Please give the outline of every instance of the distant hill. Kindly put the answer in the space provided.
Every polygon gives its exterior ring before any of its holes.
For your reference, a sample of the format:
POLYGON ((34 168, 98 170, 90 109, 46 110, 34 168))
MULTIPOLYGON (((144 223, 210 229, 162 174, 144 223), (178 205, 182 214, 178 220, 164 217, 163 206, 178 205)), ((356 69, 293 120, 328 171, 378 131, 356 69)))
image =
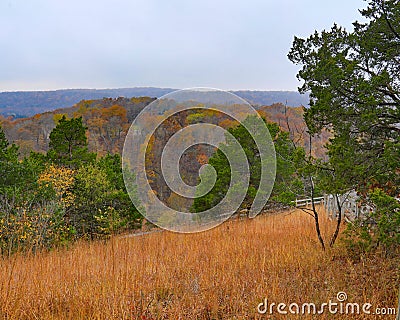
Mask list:
MULTIPOLYGON (((50 91, 29 91, 7 92, 0 92, 0 114, 6 116, 12 115, 15 118, 29 117, 41 113, 71 106, 83 100, 89 100, 106 98, 131 97, 160 97, 177 89, 169 88, 138 87, 136 88, 106 89, 70 89, 50 91)), ((242 90, 238 91, 231 91, 254 105, 271 105, 275 103, 281 103, 293 106, 308 105, 308 95, 301 95, 297 92, 293 91, 259 91, 242 90)))
POLYGON ((70 89, 50 91, 29 91, 7 92, 0 92, 0 114, 5 115, 12 115, 17 118, 33 116, 33 115, 62 108, 70 107, 83 100, 90 100, 106 98, 131 97, 141 97, 145 96, 152 97, 159 97, 175 90, 168 88, 152 88, 133 88, 111 89, 70 89))
POLYGON ((296 91, 259 91, 242 90, 238 91, 231 91, 240 97, 246 100, 251 104, 260 106, 271 105, 278 103, 293 107, 304 106, 308 106, 309 102, 309 95, 307 94, 302 95, 296 91))
MULTIPOLYGON (((0 123, 9 141, 19 146, 21 156, 29 155, 30 151, 44 152, 48 151, 49 136, 59 119, 64 115, 68 117, 82 117, 85 125, 88 129, 89 150, 102 155, 108 153, 121 153, 127 130, 132 122, 143 108, 156 99, 147 97, 136 97, 130 98, 120 97, 118 98, 108 98, 83 100, 71 106, 37 114, 31 117, 16 119, 0 116, 0 123)), ((271 105, 255 106, 258 111, 269 120, 278 123, 283 129, 291 132, 292 137, 296 144, 308 147, 308 141, 306 127, 303 119, 304 107, 287 107, 281 103, 276 103, 271 105)), ((322 147, 329 137, 324 134, 314 142, 315 154, 319 157, 324 157, 325 151, 322 147)))

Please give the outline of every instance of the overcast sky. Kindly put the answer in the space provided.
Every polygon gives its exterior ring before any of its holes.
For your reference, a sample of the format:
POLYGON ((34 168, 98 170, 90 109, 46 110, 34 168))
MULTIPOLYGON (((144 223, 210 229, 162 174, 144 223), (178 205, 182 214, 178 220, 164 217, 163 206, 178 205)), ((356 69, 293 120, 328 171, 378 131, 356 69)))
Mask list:
POLYGON ((334 22, 351 29, 351 22, 361 18, 358 9, 367 6, 363 0, 250 0, 243 1, 213 0, 192 1, 188 0, 71 0, 67 1, 47 0, 0 0, 0 91, 33 90, 46 90, 66 88, 110 88, 146 86, 181 88, 203 86, 226 89, 283 90, 296 90, 299 84, 295 76, 298 68, 290 63, 287 57, 294 35, 306 37, 315 30, 329 29, 334 22))

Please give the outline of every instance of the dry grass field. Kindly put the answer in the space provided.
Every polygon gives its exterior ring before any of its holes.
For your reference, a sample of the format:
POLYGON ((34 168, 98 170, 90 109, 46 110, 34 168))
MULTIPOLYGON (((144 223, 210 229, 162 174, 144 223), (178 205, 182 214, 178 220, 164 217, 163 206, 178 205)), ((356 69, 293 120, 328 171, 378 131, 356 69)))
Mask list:
MULTIPOLYGON (((210 231, 197 234, 178 234, 162 232, 141 236, 124 238, 116 237, 106 242, 76 243, 69 248, 35 254, 16 255, 0 260, 0 314, 3 319, 230 319, 376 319, 380 317, 369 315, 333 315, 326 313, 312 316, 296 315, 282 316, 277 313, 262 316, 257 313, 257 307, 266 297, 270 303, 311 303, 320 304, 331 300, 336 301, 337 292, 343 291, 347 293, 349 302, 370 303, 375 307, 396 307, 399 272, 396 261, 377 257, 354 262, 350 260, 340 246, 323 253, 316 240, 312 217, 298 211, 290 213, 286 212, 272 216, 260 216, 252 220, 230 221, 210 231)), ((334 227, 332 222, 322 221, 323 234, 331 234, 334 227)))

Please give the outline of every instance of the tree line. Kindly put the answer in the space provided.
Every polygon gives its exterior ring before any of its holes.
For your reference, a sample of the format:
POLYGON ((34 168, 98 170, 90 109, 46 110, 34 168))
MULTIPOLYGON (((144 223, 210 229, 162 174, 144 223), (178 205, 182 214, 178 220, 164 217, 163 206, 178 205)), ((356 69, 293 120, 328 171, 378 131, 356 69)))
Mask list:
POLYGON ((81 117, 68 119, 64 115, 50 134, 49 150, 46 154, 34 152, 20 160, 18 156, 18 147, 14 144, 10 145, 0 126, 0 249, 2 254, 9 254, 18 250, 49 248, 67 244, 74 240, 82 238, 87 239, 105 238, 113 234, 140 226, 141 216, 131 202, 124 185, 120 154, 100 156, 88 151, 86 130, 81 117))

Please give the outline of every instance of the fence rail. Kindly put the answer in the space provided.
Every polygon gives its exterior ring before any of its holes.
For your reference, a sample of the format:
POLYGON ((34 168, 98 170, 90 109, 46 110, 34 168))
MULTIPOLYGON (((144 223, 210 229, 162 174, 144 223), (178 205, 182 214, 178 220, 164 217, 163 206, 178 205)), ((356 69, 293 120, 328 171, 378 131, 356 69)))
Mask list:
MULTIPOLYGON (((320 197, 314 197, 314 204, 323 204, 325 209, 326 213, 330 219, 338 219, 338 200, 342 210, 342 216, 345 221, 350 222, 360 218, 369 216, 376 209, 372 206, 361 202, 360 198, 354 190, 341 195, 337 195, 337 200, 334 195, 330 194, 326 194, 320 197)), ((296 207, 301 208, 308 207, 312 205, 312 198, 306 198, 302 199, 297 199, 291 202, 296 207)), ((236 212, 235 216, 240 217, 248 215, 248 209, 243 209, 243 210, 236 212)), ((400 202, 400 198, 396 197, 395 199, 400 202)))
MULTIPOLYGON (((333 195, 327 194, 321 197, 314 197, 314 204, 323 204, 327 214, 330 219, 338 219, 338 207, 337 202, 338 200, 342 210, 343 219, 349 222, 359 218, 367 215, 373 212, 374 208, 366 204, 361 205, 358 197, 355 191, 352 191, 342 195, 337 195, 338 199, 333 195)), ((311 197, 306 199, 297 199, 291 202, 297 207, 309 207, 312 203, 311 197)))
MULTIPOLYGON (((338 219, 338 201, 342 211, 342 216, 348 223, 357 219, 370 216, 374 211, 375 209, 372 205, 362 202, 356 191, 353 190, 343 194, 335 196, 331 194, 327 194, 322 197, 314 197, 314 204, 323 204, 327 214, 330 219, 338 219)), ((305 207, 311 205, 313 199, 310 198, 306 199, 297 199, 291 202, 297 207, 305 207)), ((400 202, 400 198, 396 197, 395 199, 400 202)))
MULTIPOLYGON (((304 199, 297 199, 294 201, 291 202, 294 203, 296 207, 306 207, 312 204, 312 198, 308 198, 304 199)), ((319 204, 324 203, 324 196, 320 197, 316 197, 314 198, 314 202, 315 204, 319 204)))

